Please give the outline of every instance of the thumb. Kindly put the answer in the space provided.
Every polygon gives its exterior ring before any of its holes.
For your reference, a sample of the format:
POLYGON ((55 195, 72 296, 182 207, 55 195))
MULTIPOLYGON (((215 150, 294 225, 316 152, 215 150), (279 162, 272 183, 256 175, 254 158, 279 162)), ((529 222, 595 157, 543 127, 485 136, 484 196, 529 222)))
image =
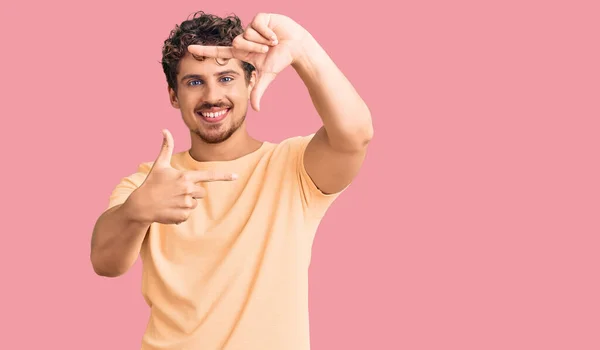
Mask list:
POLYGON ((251 103, 254 110, 259 111, 260 109, 260 101, 263 95, 267 88, 271 83, 274 79, 277 73, 269 72, 263 73, 262 71, 258 76, 257 82, 251 94, 251 103))
POLYGON ((170 132, 166 129, 162 130, 163 136, 163 142, 158 156, 154 164, 163 167, 171 167, 171 159, 173 151, 174 145, 173 138, 170 132))

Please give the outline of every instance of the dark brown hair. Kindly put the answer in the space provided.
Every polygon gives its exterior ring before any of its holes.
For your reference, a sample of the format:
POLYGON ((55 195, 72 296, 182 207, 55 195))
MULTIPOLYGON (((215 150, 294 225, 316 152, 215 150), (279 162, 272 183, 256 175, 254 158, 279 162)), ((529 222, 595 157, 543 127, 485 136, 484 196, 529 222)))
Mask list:
MULTIPOLYGON (((230 15, 224 18, 198 11, 189 18, 178 25, 172 30, 169 36, 164 42, 162 50, 162 59, 161 63, 169 86, 176 92, 177 90, 177 75, 180 61, 188 51, 186 46, 194 44, 217 46, 231 46, 235 37, 243 33, 243 29, 241 21, 236 15, 230 15)), ((242 62, 242 67, 245 72, 246 81, 250 80, 251 75, 255 68, 250 64, 246 62, 242 62)))

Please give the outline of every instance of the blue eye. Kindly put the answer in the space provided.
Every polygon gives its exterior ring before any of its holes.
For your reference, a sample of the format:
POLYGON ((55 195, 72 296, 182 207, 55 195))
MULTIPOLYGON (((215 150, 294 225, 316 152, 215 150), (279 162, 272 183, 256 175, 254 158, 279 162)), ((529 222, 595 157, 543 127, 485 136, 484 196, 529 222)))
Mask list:
POLYGON ((201 83, 201 81, 197 80, 193 80, 188 83, 190 85, 195 85, 195 83, 201 83))
POLYGON ((228 79, 230 80, 225 82, 228 82, 234 80, 230 77, 224 77, 221 79, 228 79))

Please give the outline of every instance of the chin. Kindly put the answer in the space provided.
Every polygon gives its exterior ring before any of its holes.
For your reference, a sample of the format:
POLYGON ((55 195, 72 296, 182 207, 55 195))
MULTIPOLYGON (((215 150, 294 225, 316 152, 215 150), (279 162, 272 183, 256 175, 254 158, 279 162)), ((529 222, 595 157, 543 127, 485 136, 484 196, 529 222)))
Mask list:
POLYGON ((232 126, 224 123, 220 123, 217 125, 199 125, 194 132, 203 142, 210 144, 216 144, 224 142, 228 140, 239 128, 241 124, 232 126))
POLYGON ((225 132, 205 132, 201 130, 195 130, 195 134, 204 142, 208 144, 218 144, 223 142, 229 139, 233 133, 233 132, 229 131, 225 132))
POLYGON ((193 112, 194 120, 190 126, 191 131, 201 139, 204 143, 211 144, 217 144, 225 142, 238 131, 245 121, 246 116, 245 114, 237 120, 233 112, 233 108, 227 110, 226 114, 210 120, 195 111, 193 112))

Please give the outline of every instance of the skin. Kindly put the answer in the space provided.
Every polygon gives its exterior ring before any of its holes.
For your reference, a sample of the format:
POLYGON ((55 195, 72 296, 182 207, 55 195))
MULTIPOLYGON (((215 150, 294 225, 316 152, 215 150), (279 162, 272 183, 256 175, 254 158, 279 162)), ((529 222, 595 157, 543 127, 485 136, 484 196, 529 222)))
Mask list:
MULTIPOLYGON (((366 155, 368 145, 373 136, 373 126, 369 109, 352 85, 310 33, 291 19, 283 15, 260 13, 253 20, 242 35, 236 37, 231 47, 192 45, 188 47, 189 52, 199 57, 242 60, 253 64, 257 70, 256 84, 249 90, 251 106, 256 110, 260 111, 260 99, 269 85, 282 70, 290 66, 296 71, 308 90, 315 108, 323 123, 307 147, 304 159, 306 169, 310 177, 323 193, 335 193, 348 186, 360 170, 366 155)), ((240 140, 251 138, 244 130, 240 130, 240 140)), ((232 147, 224 142, 216 147, 232 147)))
POLYGON ((254 72, 249 81, 245 78, 245 74, 240 60, 234 59, 228 60, 225 65, 220 65, 213 59, 197 60, 190 54, 186 54, 179 64, 177 93, 170 86, 168 90, 171 104, 174 108, 179 109, 184 123, 190 129, 191 137, 191 146, 190 153, 193 158, 199 161, 222 160, 229 160, 237 158, 255 150, 260 147, 261 142, 250 136, 246 130, 246 116, 248 108, 248 101, 256 81, 256 76, 254 72), (208 123, 198 116, 197 111, 216 111, 229 108, 227 117, 219 123, 208 123))
MULTIPOLYGON (((249 106, 260 112, 260 100, 269 85, 282 70, 290 66, 296 71, 308 90, 315 108, 323 123, 305 150, 304 164, 308 174, 323 193, 335 193, 349 185, 362 166, 373 131, 370 111, 357 92, 320 45, 306 30, 289 18, 281 15, 261 13, 257 15, 243 33, 235 39, 231 47, 189 46, 188 51, 197 57, 228 59, 227 65, 218 65, 214 59, 199 60, 188 54, 180 62, 177 91, 168 90, 172 106, 180 110, 182 118, 191 135, 190 156, 199 161, 232 160, 255 151, 262 143, 247 133, 245 117, 249 106), (196 111, 210 108, 230 108, 228 116, 219 123, 208 123, 199 118, 196 111), (240 61, 251 62, 257 70, 247 82, 240 61)), ((186 220, 205 193, 199 183, 203 181, 234 181, 235 174, 194 171, 183 172, 170 167, 170 161, 173 150, 173 139, 168 130, 163 130, 163 144, 154 165, 143 184, 131 194, 124 204, 109 209, 98 218, 92 237, 91 261, 96 273, 102 276, 115 277, 123 274, 134 264, 151 223, 176 224, 186 220)))

